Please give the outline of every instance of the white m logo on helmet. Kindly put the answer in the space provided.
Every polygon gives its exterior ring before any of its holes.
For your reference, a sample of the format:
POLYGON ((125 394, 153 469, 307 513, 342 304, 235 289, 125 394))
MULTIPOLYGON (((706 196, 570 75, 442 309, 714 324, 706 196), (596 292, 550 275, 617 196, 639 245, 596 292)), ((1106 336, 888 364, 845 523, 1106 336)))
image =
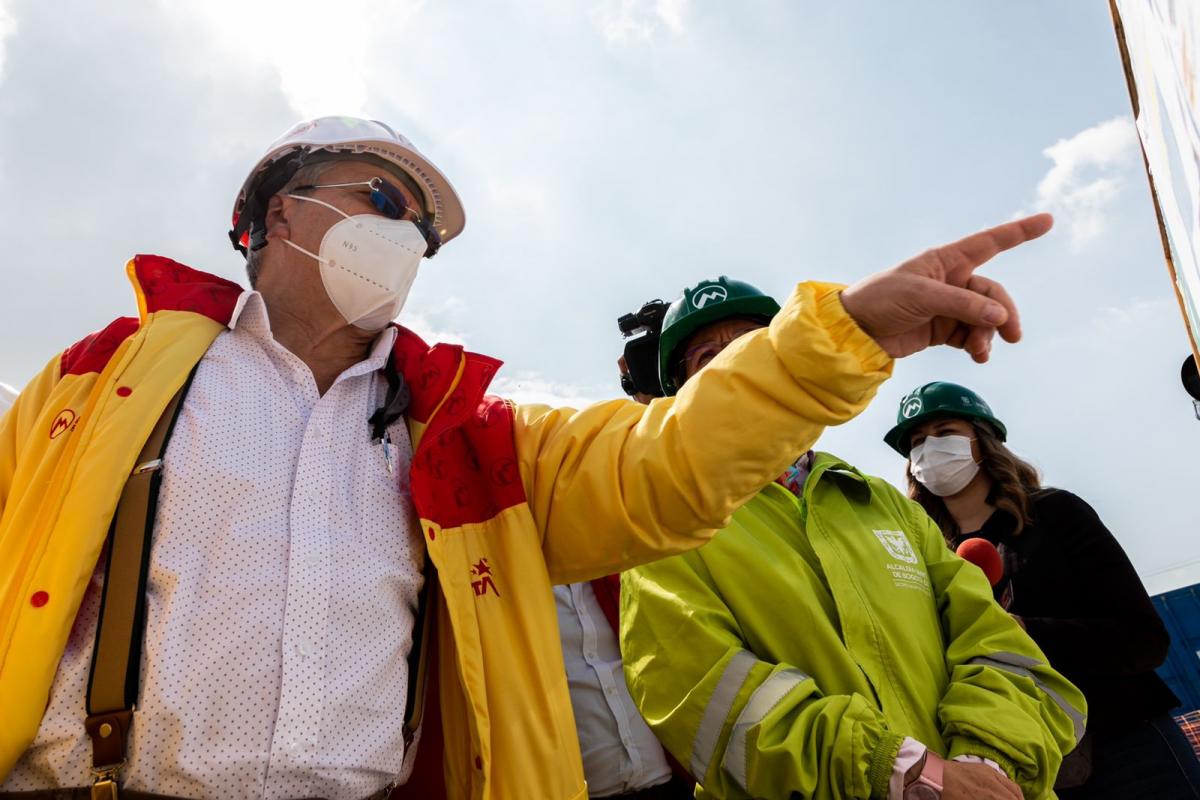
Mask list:
POLYGON ((719 303, 725 301, 728 296, 726 288, 720 285, 715 284, 702 287, 693 292, 691 298, 691 303, 696 310, 702 309, 711 302, 719 303))

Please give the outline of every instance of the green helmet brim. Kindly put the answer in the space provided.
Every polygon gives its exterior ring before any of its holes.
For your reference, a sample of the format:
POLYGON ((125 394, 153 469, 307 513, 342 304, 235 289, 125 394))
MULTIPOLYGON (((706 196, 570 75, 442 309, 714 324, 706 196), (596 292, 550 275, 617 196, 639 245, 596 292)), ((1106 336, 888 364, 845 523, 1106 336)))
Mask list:
POLYGON ((925 422, 937 418, 958 418, 970 421, 978 420, 991 424, 996 430, 1000 441, 1006 441, 1007 435, 1006 426, 993 416, 966 410, 931 409, 896 424, 884 437, 884 441, 903 457, 908 458, 912 449, 909 443, 910 434, 913 429, 925 422))

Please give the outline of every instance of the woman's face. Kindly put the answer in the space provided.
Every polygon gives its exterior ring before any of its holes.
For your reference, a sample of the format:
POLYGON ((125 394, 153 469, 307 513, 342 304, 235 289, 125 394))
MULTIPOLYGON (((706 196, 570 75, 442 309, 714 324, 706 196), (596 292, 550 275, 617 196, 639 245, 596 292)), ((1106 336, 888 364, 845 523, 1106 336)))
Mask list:
POLYGON ((978 464, 981 460, 975 429, 965 419, 950 417, 938 417, 925 421, 914 428, 909 435, 910 449, 922 443, 926 438, 931 436, 942 437, 956 435, 964 436, 972 440, 971 445, 972 456, 978 464))

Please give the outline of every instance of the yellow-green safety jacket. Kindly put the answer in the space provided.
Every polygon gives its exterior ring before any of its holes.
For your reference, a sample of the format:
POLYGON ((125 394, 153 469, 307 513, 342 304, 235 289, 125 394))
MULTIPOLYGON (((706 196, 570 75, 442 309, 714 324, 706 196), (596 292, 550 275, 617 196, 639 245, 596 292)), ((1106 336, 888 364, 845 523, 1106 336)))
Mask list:
POLYGON ((631 696, 658 737, 704 786, 700 798, 883 798, 903 737, 912 737, 948 758, 968 754, 994 759, 1030 799, 1048 797, 1063 754, 1073 749, 1084 729, 1086 708, 1082 693, 1050 667, 1038 647, 996 603, 984 573, 948 550, 939 529, 921 508, 882 479, 865 476, 832 455, 818 454, 800 499, 779 484, 768 485, 734 514, 732 522, 701 548, 634 569, 622 578, 621 647, 631 696))
MULTIPOLYGON (((393 358, 413 394, 407 417, 413 448, 411 494, 440 585, 436 656, 448 793, 454 798, 584 798, 586 791, 560 648, 550 583, 587 580, 699 545, 828 426, 857 415, 891 371, 891 361, 842 309, 838 285, 802 283, 769 328, 742 338, 674 399, 643 406, 622 399, 577 410, 514 405, 484 393, 500 362, 450 345, 428 346, 401 328, 393 358), (489 591, 478 592, 472 567, 485 557, 492 570, 489 591)), ((137 294, 139 317, 121 319, 55 357, 0 420, 0 778, 5 777, 37 733, 54 675, 87 583, 97 563, 119 495, 143 443, 166 405, 227 323, 241 287, 161 257, 137 256, 126 268, 137 294)))

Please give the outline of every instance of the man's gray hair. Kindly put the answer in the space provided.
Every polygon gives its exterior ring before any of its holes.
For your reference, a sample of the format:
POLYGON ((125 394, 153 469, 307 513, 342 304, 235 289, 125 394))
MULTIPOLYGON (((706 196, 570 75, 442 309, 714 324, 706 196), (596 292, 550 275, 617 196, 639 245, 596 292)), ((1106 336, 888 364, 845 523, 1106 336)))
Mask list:
MULTIPOLYGON (((286 195, 299 187, 318 183, 319 177, 339 162, 335 159, 327 159, 303 167, 296 172, 276 194, 286 195)), ((251 249, 247 252, 246 263, 246 271, 251 289, 256 287, 261 268, 261 256, 263 248, 257 250, 251 249)))

